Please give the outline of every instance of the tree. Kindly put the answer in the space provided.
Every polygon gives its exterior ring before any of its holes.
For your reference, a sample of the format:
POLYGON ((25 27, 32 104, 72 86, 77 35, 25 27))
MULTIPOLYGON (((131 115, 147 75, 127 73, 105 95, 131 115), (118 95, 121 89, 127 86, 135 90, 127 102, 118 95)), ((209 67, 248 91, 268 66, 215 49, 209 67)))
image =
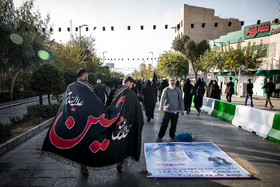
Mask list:
POLYGON ((85 49, 78 46, 74 46, 69 43, 65 45, 59 45, 57 49, 58 56, 55 60, 55 64, 63 70, 71 69, 75 71, 76 71, 80 68, 85 68, 86 64, 85 59, 88 58, 89 55, 84 52, 86 51, 85 49))
POLYGON ((258 69, 261 65, 263 61, 262 59, 265 55, 262 51, 262 44, 258 46, 257 47, 254 43, 252 46, 250 42, 248 42, 247 46, 242 48, 241 45, 241 41, 239 41, 239 42, 235 48, 231 46, 219 48, 215 48, 212 50, 207 50, 204 55, 201 56, 200 61, 203 70, 207 72, 213 72, 218 69, 221 73, 224 70, 234 72, 236 76, 237 74, 238 76, 237 81, 237 85, 239 85, 239 81, 241 78, 241 72, 244 71, 253 70, 258 69))
MULTIPOLYGON (((88 72, 95 72, 99 71, 100 67, 102 67, 102 63, 99 58, 98 59, 96 55, 95 42, 95 38, 94 38, 91 36, 82 36, 81 38, 76 35, 75 39, 74 37, 70 44, 74 47, 79 47, 83 49, 84 49, 84 53, 88 56, 84 59, 85 64, 85 68, 86 68, 88 72)), ((109 71, 108 72, 109 74, 109 71)))
POLYGON ((205 40, 199 41, 201 42, 196 42, 190 39, 189 36, 185 35, 183 35, 183 36, 175 38, 175 39, 172 44, 172 48, 176 51, 181 52, 188 60, 192 67, 195 74, 195 81, 197 81, 197 77, 198 71, 202 69, 200 65, 199 60, 200 56, 203 55, 206 50, 209 49, 209 46, 207 41, 205 40))
POLYGON ((39 93, 40 99, 40 104, 42 104, 42 97, 41 97, 44 93, 48 94, 48 103, 51 104, 50 98, 50 94, 54 94, 52 95, 57 96, 60 94, 64 91, 65 91, 65 84, 63 75, 60 69, 58 68, 54 65, 50 63, 45 63, 36 71, 32 74, 30 82, 30 85, 33 90, 39 93))
POLYGON ((238 89, 239 87, 239 81, 241 78, 241 72, 245 70, 245 71, 258 69, 261 65, 263 61, 262 58, 265 54, 261 51, 262 45, 256 46, 254 43, 252 46, 250 42, 248 42, 247 46, 242 48, 241 46, 241 42, 240 40, 235 48, 229 46, 227 50, 225 52, 225 57, 226 61, 225 64, 225 68, 226 70, 235 72, 235 75, 239 74, 237 79, 236 77, 238 89))
POLYGON ((66 69, 68 70, 64 70, 63 73, 64 79, 66 86, 76 81, 77 79, 77 72, 72 69, 66 69))
POLYGON ((47 47, 44 43, 49 34, 47 30, 50 19, 48 15, 45 19, 42 19, 39 12, 32 12, 33 6, 33 0, 26 2, 20 7, 17 9, 15 9, 12 0, 2 0, 0 7, 0 53, 0 70, 6 72, 10 80, 10 90, 9 88, 10 99, 13 100, 13 96, 14 88, 15 81, 20 72, 26 69, 30 69, 34 65, 42 63, 44 59, 42 59, 37 55, 40 50, 47 50, 47 47), (45 28, 47 32, 43 32, 43 28, 45 28))
POLYGON ((203 54, 205 55, 201 55, 200 60, 200 66, 201 66, 203 71, 208 72, 213 72, 217 70, 219 70, 219 72, 223 72, 225 64, 224 52, 223 48, 219 49, 220 48, 216 47, 212 50, 209 50, 209 49, 203 54))
POLYGON ((182 55, 178 53, 170 51, 169 51, 162 54, 159 61, 158 62, 158 70, 159 74, 165 77, 172 76, 178 77, 182 77, 184 75, 188 75, 189 69, 188 60, 182 55))
POLYGON ((151 67, 147 67, 145 63, 141 63, 139 67, 140 69, 139 71, 135 70, 134 71, 132 74, 132 77, 136 79, 140 79, 138 78, 145 79, 152 78, 153 76, 153 72, 155 71, 152 71, 151 67))

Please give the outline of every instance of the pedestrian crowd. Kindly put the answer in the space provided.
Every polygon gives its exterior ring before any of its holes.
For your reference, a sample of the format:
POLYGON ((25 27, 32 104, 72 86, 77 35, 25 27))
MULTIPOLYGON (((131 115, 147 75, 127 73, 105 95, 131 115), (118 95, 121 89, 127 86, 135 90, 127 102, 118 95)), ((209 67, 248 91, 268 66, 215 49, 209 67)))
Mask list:
MULTIPOLYGON (((159 104, 158 110, 163 113, 160 128, 156 138, 156 142, 161 142, 166 132, 170 121, 171 125, 169 131, 170 142, 176 142, 176 128, 179 117, 179 115, 190 114, 192 104, 193 102, 196 112, 198 116, 203 103, 203 98, 204 96, 218 100, 221 100, 222 89, 218 84, 217 80, 211 80, 207 86, 206 83, 203 79, 199 78, 193 85, 188 77, 184 82, 181 82, 174 77, 170 77, 167 79, 157 80, 155 73, 154 78, 145 80, 140 79, 136 80, 129 76, 125 77, 122 81, 115 82, 107 86, 100 84, 102 83, 100 79, 97 80, 97 84, 93 86, 89 85, 86 70, 78 70, 78 81, 88 85, 100 99, 105 106, 108 108, 116 96, 125 89, 127 89, 134 92, 142 106, 143 110, 145 111, 147 122, 150 122, 154 117, 154 112, 157 100, 159 104)), ((265 108, 270 103, 270 110, 273 106, 270 99, 273 93, 275 93, 275 97, 279 97, 280 83, 275 84, 271 82, 271 78, 267 78, 267 82, 263 87, 264 90, 265 88, 266 98, 265 108)), ((251 79, 247 79, 245 99, 244 105, 247 106, 248 99, 250 99, 250 106, 253 107, 253 89, 254 87, 251 79)), ((235 86, 233 82, 233 78, 229 77, 228 81, 225 85, 225 91, 227 102, 232 102, 232 96, 235 92, 235 86)), ((117 170, 121 170, 123 163, 118 163, 117 170)), ((87 172, 86 166, 82 166, 81 172, 87 172)))

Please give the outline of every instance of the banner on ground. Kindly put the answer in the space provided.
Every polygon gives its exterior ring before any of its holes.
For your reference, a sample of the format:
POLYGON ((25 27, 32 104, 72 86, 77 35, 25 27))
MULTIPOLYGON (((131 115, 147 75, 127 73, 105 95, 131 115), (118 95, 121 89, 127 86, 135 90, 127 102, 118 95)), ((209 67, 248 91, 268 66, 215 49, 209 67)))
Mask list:
POLYGON ((207 142, 187 143, 180 142, 176 143, 145 143, 145 154, 147 169, 150 174, 146 177, 163 178, 179 178, 177 177, 186 178, 249 178, 250 174, 230 157, 212 142, 207 142))

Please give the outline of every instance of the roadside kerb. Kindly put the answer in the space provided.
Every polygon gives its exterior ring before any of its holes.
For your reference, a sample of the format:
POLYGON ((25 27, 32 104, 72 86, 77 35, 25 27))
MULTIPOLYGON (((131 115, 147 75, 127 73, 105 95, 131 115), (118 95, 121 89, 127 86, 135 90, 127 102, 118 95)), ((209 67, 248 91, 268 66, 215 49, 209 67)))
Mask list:
POLYGON ((244 129, 250 132, 254 132, 258 135, 266 139, 272 127, 275 113, 268 111, 263 110, 245 106, 239 105, 237 105, 236 108, 235 115, 232 121, 232 124, 238 127, 239 126, 243 129, 244 129))
POLYGON ((269 133, 268 136, 269 139, 279 144, 280 142, 280 114, 275 114, 273 122, 273 124, 272 128, 269 133))
POLYGON ((38 125, 34 127, 22 134, 21 134, 14 138, 0 145, 0 155, 12 149, 19 144, 36 134, 40 132, 44 129, 50 126, 50 125, 54 119, 54 117, 51 118, 38 125))

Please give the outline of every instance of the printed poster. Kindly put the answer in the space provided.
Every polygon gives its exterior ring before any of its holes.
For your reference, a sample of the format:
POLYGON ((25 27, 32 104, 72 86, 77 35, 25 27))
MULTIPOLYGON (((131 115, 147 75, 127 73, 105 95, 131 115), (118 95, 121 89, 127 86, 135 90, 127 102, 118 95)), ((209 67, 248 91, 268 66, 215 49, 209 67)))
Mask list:
POLYGON ((178 142, 175 143, 145 143, 144 147, 147 169, 150 174, 146 177, 157 178, 176 178, 180 177, 185 178, 249 178, 251 174, 243 168, 224 152, 212 142, 194 142, 192 143, 178 142))

